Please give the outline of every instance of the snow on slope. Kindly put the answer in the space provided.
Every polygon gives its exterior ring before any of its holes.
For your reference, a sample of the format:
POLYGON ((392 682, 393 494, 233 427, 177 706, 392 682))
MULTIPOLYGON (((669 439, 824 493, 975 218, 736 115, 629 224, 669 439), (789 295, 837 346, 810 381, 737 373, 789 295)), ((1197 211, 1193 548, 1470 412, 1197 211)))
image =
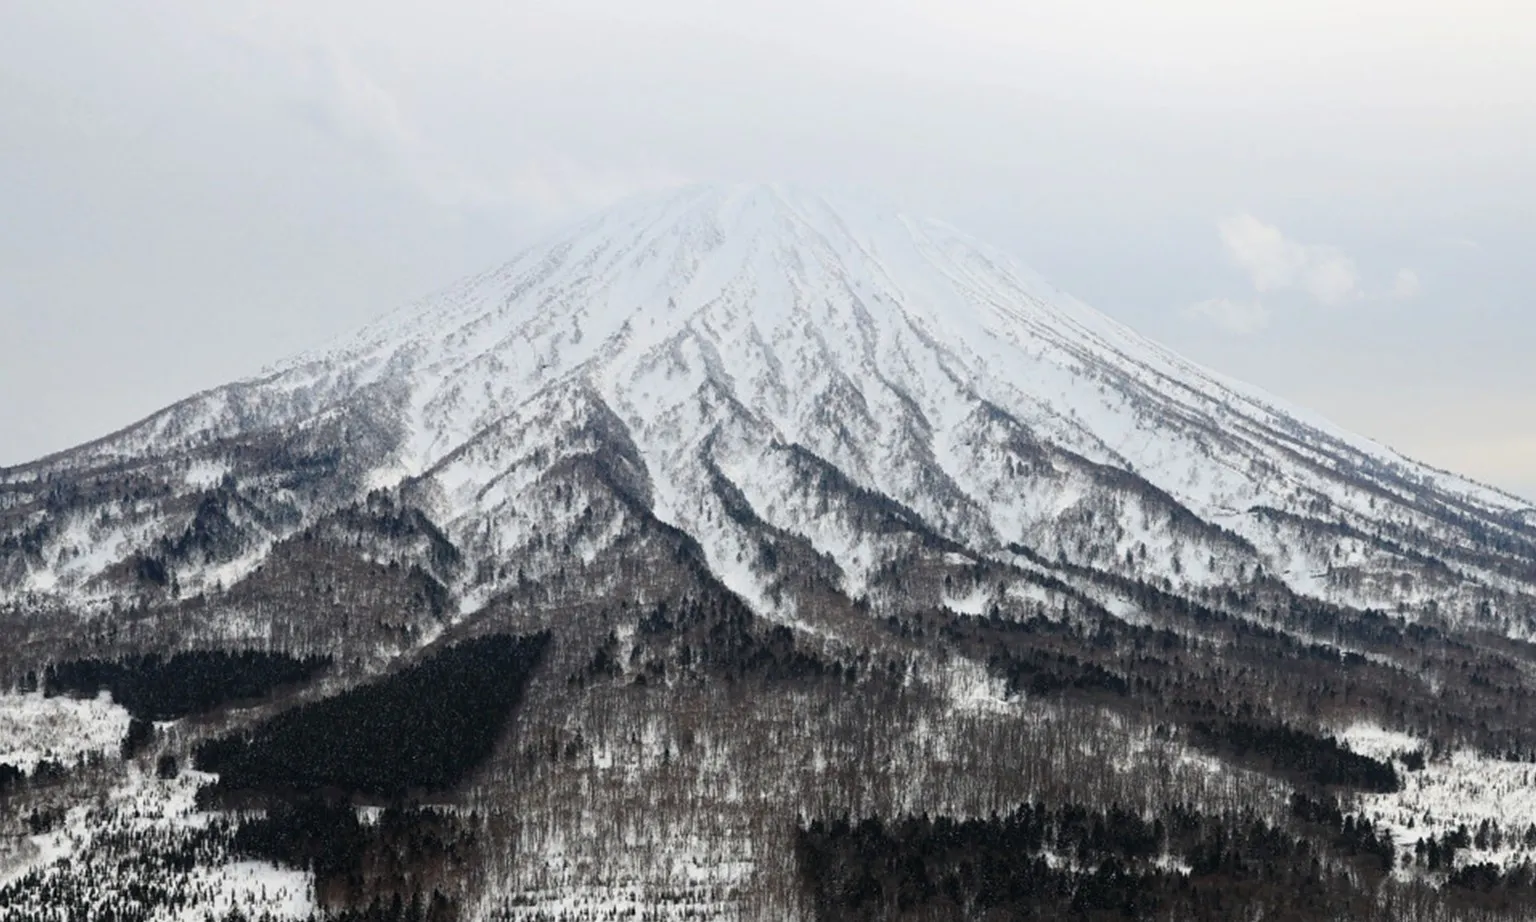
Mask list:
POLYGON ((839 383, 854 388, 876 423, 917 411, 936 432, 950 432, 979 399, 989 400, 1028 420, 1040 434, 1100 461, 1130 461, 1138 471, 1163 471, 1168 489, 1196 507, 1240 507, 1246 501, 1283 498, 1275 487, 1188 449, 1186 441, 1137 424, 1194 418, 1235 423, 1236 434, 1268 427, 1317 454, 1346 447, 1496 510, 1518 509, 1519 500, 1420 466, 1261 393, 1195 366, 1054 289, 1002 255, 944 225, 883 208, 774 187, 704 187, 622 205, 502 267, 376 324, 332 353, 302 356, 280 369, 273 382, 365 381, 400 369, 412 387, 413 430, 405 458, 421 470, 554 380, 584 376, 632 420, 650 420, 694 396, 705 379, 721 384, 753 414, 793 442, 827 441, 816 401, 839 383))
POLYGON ((66 696, 46 696, 40 691, 22 693, 12 692, 0 693, 0 763, 8 764, 28 774, 34 772, 41 761, 52 761, 68 769, 81 759, 93 755, 104 757, 115 755, 129 724, 130 714, 112 701, 110 693, 104 692, 94 698, 74 698, 66 696))
MULTIPOLYGON (((1009 489, 999 466, 1011 460, 976 422, 977 413, 997 409, 1036 440, 1100 464, 1132 470, 1203 518, 1263 542, 1278 564, 1294 550, 1241 513, 1257 506, 1289 510, 1323 501, 1333 516, 1400 520, 1406 529, 1435 528, 1410 502, 1397 509, 1377 502, 1383 481, 1400 495, 1429 487, 1487 515, 1513 510, 1519 502, 1457 478, 1437 474, 1186 362, 1050 287, 1005 257, 947 227, 876 205, 836 201, 779 187, 706 188, 626 204, 456 290, 434 305, 385 320, 319 364, 349 367, 348 376, 401 367, 411 384, 411 436, 402 451, 401 470, 430 470, 440 455, 555 386, 578 379, 593 388, 627 424, 651 474, 658 516, 701 539, 715 568, 745 597, 757 597, 749 577, 731 566, 739 544, 703 497, 698 453, 714 433, 732 432, 736 443, 799 445, 834 465, 860 486, 898 499, 944 535, 984 552, 1013 540, 1036 544, 1092 486, 1052 477, 1056 489, 1009 489), (1373 488, 1354 482, 1365 470, 1373 488)), ((820 549, 855 563, 850 592, 858 592, 862 540, 824 541, 825 528, 799 510, 773 524, 804 534, 820 549)), ((1305 560, 1271 567, 1302 589, 1317 591, 1311 574, 1327 563, 1305 560)), ((732 480, 750 492, 767 471, 750 450, 732 480)), ((1115 557, 1160 538, 1155 525, 1116 544, 1115 557)), ((789 498, 782 492, 753 498, 759 510, 789 498)))
POLYGON ((121 763, 107 767, 98 787, 65 813, 62 824, 50 831, 6 842, 0 850, 0 887, 32 873, 37 883, 15 895, 10 908, 29 918, 63 918, 49 913, 70 902, 111 908, 127 916, 163 922, 202 922, 213 917, 278 920, 314 918, 315 907, 313 874, 260 861, 241 859, 224 846, 213 847, 191 871, 161 877, 147 872, 209 827, 216 815, 197 809, 196 792, 216 776, 187 770, 174 779, 159 778, 130 764, 121 763))
MULTIPOLYGON (((339 347, 299 357, 254 380, 201 395, 117 436, 47 462, 49 471, 93 459, 174 455, 211 433, 226 438, 372 412, 384 437, 355 492, 414 479, 435 489, 447 527, 457 540, 501 530, 506 548, 550 524, 517 520, 510 502, 541 483, 545 445, 599 412, 615 413, 643 462, 653 513, 698 539, 715 571, 746 598, 765 605, 761 575, 739 565, 752 538, 712 494, 710 466, 725 471, 763 517, 840 561, 850 595, 888 555, 819 500, 808 509, 792 478, 776 474, 785 447, 829 465, 860 489, 897 501, 945 539, 994 558, 1011 542, 1105 568, 1140 555, 1137 565, 1188 586, 1222 584, 1261 565, 1301 591, 1352 604, 1388 606, 1416 564, 1394 547, 1433 539, 1432 557, 1455 557, 1435 591, 1479 585, 1520 592, 1530 588, 1487 562, 1464 522, 1503 535, 1519 530, 1517 499, 1420 465, 1178 357, 1043 282, 1005 256, 949 227, 882 205, 774 186, 707 187, 642 198, 611 209, 485 273, 380 321, 339 347), (1317 521, 1392 538, 1355 546, 1349 568, 1375 573, 1374 579, 1337 580, 1333 534, 1318 536, 1317 521), (1187 511, 1205 527, 1186 542, 1169 527, 1187 511), (1101 548, 1095 514, 1120 522, 1101 548)), ((82 586, 57 563, 32 576, 31 588, 82 586)), ((134 542, 117 533, 113 548, 76 549, 81 560, 126 556, 134 542)), ((204 459, 185 476, 190 482, 213 468, 204 459)))
MULTIPOLYGON (((1500 760, 1462 748, 1441 759, 1433 759, 1416 771, 1399 770, 1404 783, 1400 792, 1358 794, 1358 811, 1391 834, 1399 855, 1413 855, 1416 844, 1464 829, 1474 833, 1491 825, 1500 831, 1496 839, 1473 842, 1456 856, 1457 866, 1490 862, 1502 867, 1513 867, 1536 857, 1536 768, 1529 763, 1500 760)), ((1338 736, 1351 750, 1380 759, 1391 759, 1407 752, 1425 751, 1425 743, 1409 735, 1359 723, 1346 729, 1338 736)))

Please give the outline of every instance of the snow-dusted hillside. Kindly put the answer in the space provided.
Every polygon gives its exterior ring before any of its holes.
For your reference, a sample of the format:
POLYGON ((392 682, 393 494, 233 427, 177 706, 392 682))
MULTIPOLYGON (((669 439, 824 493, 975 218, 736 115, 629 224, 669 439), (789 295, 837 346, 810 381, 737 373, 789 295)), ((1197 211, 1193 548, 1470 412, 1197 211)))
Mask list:
MULTIPOLYGON (((576 527, 544 495, 562 460, 623 446, 643 509, 699 542, 715 575, 761 609, 791 618, 795 607, 751 561, 764 529, 832 558, 841 592, 858 598, 902 547, 848 520, 854 495, 896 503, 918 528, 983 559, 1018 563, 1018 552, 1197 590, 1275 576, 1295 592, 1333 602, 1468 620, 1521 636, 1532 631, 1528 598, 1536 583, 1536 529, 1514 497, 1420 465, 1177 357, 1055 289, 1007 257, 947 226, 858 200, 833 200, 779 187, 702 187, 621 205, 431 299, 398 312, 332 349, 300 356, 262 377, 196 396, 114 436, 0 475, 0 598, 91 603, 131 594, 141 559, 183 593, 223 589, 251 573, 278 542, 378 487, 399 487, 472 559, 449 588, 469 611, 507 587, 484 561, 530 560, 528 541, 576 527), (828 476, 844 494, 828 501, 828 476)), ((582 537, 589 556, 623 530, 612 522, 582 537)))

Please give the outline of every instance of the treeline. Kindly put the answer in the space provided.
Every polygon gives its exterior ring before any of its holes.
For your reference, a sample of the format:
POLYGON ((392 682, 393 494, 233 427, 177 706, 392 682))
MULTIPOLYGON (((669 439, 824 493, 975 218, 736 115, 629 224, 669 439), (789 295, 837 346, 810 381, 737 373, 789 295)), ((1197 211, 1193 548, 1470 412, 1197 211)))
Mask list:
MULTIPOLYGON (((214 818, 206 826, 171 829, 132 828, 119 813, 109 810, 96 815, 93 835, 75 843, 76 851, 36 865, 0 885, 0 918, 8 922, 154 922, 177 914, 190 915, 194 907, 217 905, 220 899, 230 900, 217 879, 197 872, 216 867, 226 861, 229 826, 226 820, 214 818)), ((62 823, 62 807, 55 825, 62 823)))
POLYGON ((114 700, 140 721, 172 720, 210 710, 231 702, 259 699, 281 686, 305 681, 332 663, 329 655, 297 658, 284 653, 246 650, 242 651, 183 651, 165 658, 157 654, 112 660, 86 659, 49 665, 44 671, 43 684, 46 694, 96 695, 101 690, 110 691, 114 700))
MULTIPOLYGON (((1490 757, 1536 762, 1536 696, 1530 695, 1529 645, 1488 634, 1455 630, 1433 618, 1416 623, 1381 611, 1354 609, 1297 595, 1271 577, 1182 596, 1147 582, 1059 561, 1052 566, 1132 602, 1150 623, 1136 626, 1121 620, 1064 583, 1049 588, 1074 600, 1067 611, 1049 612, 1039 605, 993 606, 986 618, 957 617, 948 612, 904 615, 891 628, 907 638, 936 634, 982 662, 991 659, 1002 645, 1017 655, 1021 646, 1047 646, 1127 680, 1136 698, 1207 698, 1335 720, 1366 716, 1454 746, 1471 745, 1490 757), (1436 693, 1426 695, 1423 674, 1437 675, 1436 693), (1008 637, 1011 623, 1030 638, 1008 637)), ((1093 677, 1066 672, 1068 684, 1093 677)))
POLYGON ((423 809, 386 808, 373 823, 360 822, 356 809, 346 802, 315 796, 275 802, 262 817, 243 821, 233 835, 232 852, 313 872, 317 896, 329 907, 345 907, 341 917, 406 919, 428 922, 455 917, 456 901, 445 892, 470 864, 476 845, 473 816, 467 824, 452 814, 423 809))
POLYGON ((1096 810, 1078 805, 1049 806, 1037 802, 985 819, 910 817, 887 823, 879 819, 815 821, 801 827, 797 839, 799 868, 819 918, 827 920, 1057 919, 1130 920, 1174 919, 1219 922, 1236 918, 1315 919, 1385 919, 1372 890, 1391 867, 1390 846, 1384 857, 1379 850, 1382 835, 1362 819, 1331 827, 1314 818, 1320 836, 1273 825, 1250 813, 1207 814, 1186 806, 1171 807, 1150 818, 1118 808, 1096 810))
POLYGON ((200 743, 195 752, 195 767, 221 775, 215 794, 236 791, 293 794, 330 790, 399 800, 414 791, 444 790, 454 784, 489 755, 548 644, 548 634, 526 637, 495 635, 470 640, 435 653, 419 663, 380 680, 283 713, 251 730, 200 743))
POLYGON ((1323 786, 1342 787, 1377 793, 1392 793, 1400 790, 1400 780, 1392 764, 1346 750, 1331 737, 1321 737, 1283 726, 1228 718, 1193 722, 1192 727, 1197 743, 1237 762, 1257 763, 1277 773, 1303 779, 1323 786))
POLYGON ((1100 692, 1122 697, 1132 694, 1134 680, 1118 675, 1090 662, 1085 662, 1072 654, 1038 650, 996 654, 988 663, 990 669, 1005 678, 1009 694, 1049 695, 1067 691, 1086 692, 1100 692))
MULTIPOLYGON (((32 773, 28 774, 19 767, 8 762, 0 762, 0 802, 4 800, 30 783, 32 787, 45 787, 49 785, 56 784, 69 776, 69 768, 54 759, 42 759, 32 766, 32 773)), ((7 818, 0 812, 0 822, 7 818)), ((38 834, 35 829, 31 834, 38 834)))
POLYGON ((1290 814, 1302 828, 1330 845, 1337 853, 1348 856, 1364 856, 1372 859, 1373 870, 1385 872, 1393 867, 1396 853, 1390 832, 1378 828, 1368 818, 1345 815, 1334 798, 1326 796, 1314 797, 1301 792, 1292 793, 1290 814))
POLYGON ((610 633, 584 665, 568 677, 569 684, 584 685, 598 681, 623 680, 636 685, 682 681, 763 679, 768 681, 811 680, 854 681, 861 671, 858 663, 832 659, 798 645, 793 631, 783 625, 765 626, 737 596, 723 591, 657 601, 637 614, 636 630, 627 651, 621 650, 617 636, 610 633))
MULTIPOLYGON (((1107 620, 1086 626, 1037 616, 1015 621, 996 616, 979 617, 947 615, 940 619, 887 619, 886 629, 909 636, 930 633, 985 661, 992 672, 1005 680, 1008 693, 1077 698, 1137 712, 1162 724, 1182 728, 1193 743, 1225 759, 1297 782, 1372 792, 1396 792, 1401 786, 1396 769, 1389 763, 1352 752, 1330 737, 1289 725, 1252 691, 1284 660, 1277 649, 1271 657, 1246 657, 1240 651, 1207 651, 1173 632, 1107 620)), ((1332 669, 1346 664, 1310 654, 1312 650, 1283 638, 1306 668, 1291 688, 1305 689, 1310 682, 1327 683, 1332 669)), ((1276 678, 1262 683, 1271 699, 1288 690, 1276 678)), ((1252 638, 1261 632, 1243 632, 1252 638)))

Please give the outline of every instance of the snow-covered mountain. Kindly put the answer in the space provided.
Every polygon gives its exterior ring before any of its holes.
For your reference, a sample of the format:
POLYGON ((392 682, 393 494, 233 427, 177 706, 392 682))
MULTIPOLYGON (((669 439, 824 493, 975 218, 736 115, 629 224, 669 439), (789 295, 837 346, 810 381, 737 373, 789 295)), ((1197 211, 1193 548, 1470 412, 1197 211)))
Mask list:
MULTIPOLYGON (((696 541, 713 574, 764 614, 795 622, 802 603, 764 558, 790 549, 823 560, 827 588, 855 601, 880 602, 886 578, 921 548, 1031 571, 1066 563, 1199 592, 1273 576, 1296 593, 1341 604, 1466 620, 1524 637, 1535 627, 1528 599, 1536 589, 1536 512, 1512 496, 1418 464, 1176 356, 1052 287, 1009 258, 952 228, 881 205, 772 187, 700 187, 620 205, 528 250, 506 265, 400 311, 331 349, 300 356, 261 376, 200 394, 103 440, 0 474, 0 597, 32 606, 100 606, 173 581, 182 596, 236 587, 289 538, 383 489, 419 510, 463 558, 456 569, 433 574, 461 615, 561 564, 566 551, 589 563, 613 548, 639 518, 652 518, 696 541)), ((973 607, 997 601, 975 592, 948 604, 973 607)))
POLYGON ((1502 492, 1418 464, 1152 344, 959 231, 882 205, 777 187, 700 187, 623 204, 328 348, 188 399, 99 441, 0 473, 0 918, 412 920, 1185 918, 1422 919, 1526 919, 1536 898, 1536 509, 1502 492))

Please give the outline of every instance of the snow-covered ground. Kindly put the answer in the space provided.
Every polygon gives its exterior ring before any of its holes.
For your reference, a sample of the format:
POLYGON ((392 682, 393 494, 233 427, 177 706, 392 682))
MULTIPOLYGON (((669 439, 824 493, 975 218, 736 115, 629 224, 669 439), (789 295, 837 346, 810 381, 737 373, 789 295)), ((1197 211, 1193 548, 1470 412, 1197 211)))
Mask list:
POLYGON ((238 861, 194 871, 192 885, 196 889, 209 894, 211 898, 176 911, 157 914, 156 918, 184 922, 201 922, 211 913, 217 918, 224 918, 232 909, 238 909, 248 918, 264 915, 277 919, 308 919, 315 911, 312 882, 308 873, 277 867, 269 863, 254 861, 238 861))
POLYGON ((1418 752, 1424 748, 1424 742, 1407 733, 1386 729, 1368 722, 1357 722, 1343 729, 1335 735, 1339 743, 1357 754, 1384 761, 1392 759, 1405 753, 1418 752))
MULTIPOLYGON (((1400 762, 1397 767, 1403 786, 1397 793, 1357 795, 1358 812, 1391 833, 1399 854, 1412 854, 1419 839, 1441 838, 1464 826, 1474 837, 1483 822, 1497 825, 1501 833, 1498 847, 1471 848, 1458 852, 1458 864, 1489 862, 1505 867, 1536 859, 1536 836, 1527 839, 1527 832, 1536 827, 1536 764, 1496 760, 1463 749, 1444 759, 1428 762, 1422 769, 1408 772, 1400 762)), ((1357 724, 1340 734, 1341 742, 1357 753, 1386 760, 1405 752, 1421 751, 1424 743, 1408 735, 1367 724, 1357 724)))
POLYGON ((45 696, 40 691, 29 693, 0 693, 0 763, 11 764, 30 775, 41 761, 53 761, 70 768, 84 757, 94 754, 116 756, 131 717, 124 708, 114 703, 107 691, 91 699, 78 699, 65 696, 45 696))
MULTIPOLYGON (((63 894, 68 902, 121 909, 139 905, 144 894, 152 895, 145 907, 152 922, 201 922, 208 918, 222 918, 237 908, 246 918, 307 919, 315 910, 312 875, 223 853, 217 831, 209 831, 215 816, 197 809, 195 799, 198 788, 216 779, 212 775, 186 770, 174 779, 162 779, 133 765, 122 765, 110 788, 96 797, 80 798, 57 827, 13 844, 10 854, 0 855, 0 888, 30 873, 41 879, 15 895, 49 901, 63 894), (156 873, 154 855, 172 854, 194 841, 202 841, 204 858, 189 874, 164 865, 156 873)), ((29 908, 64 912, 64 907, 43 903, 29 908)))

